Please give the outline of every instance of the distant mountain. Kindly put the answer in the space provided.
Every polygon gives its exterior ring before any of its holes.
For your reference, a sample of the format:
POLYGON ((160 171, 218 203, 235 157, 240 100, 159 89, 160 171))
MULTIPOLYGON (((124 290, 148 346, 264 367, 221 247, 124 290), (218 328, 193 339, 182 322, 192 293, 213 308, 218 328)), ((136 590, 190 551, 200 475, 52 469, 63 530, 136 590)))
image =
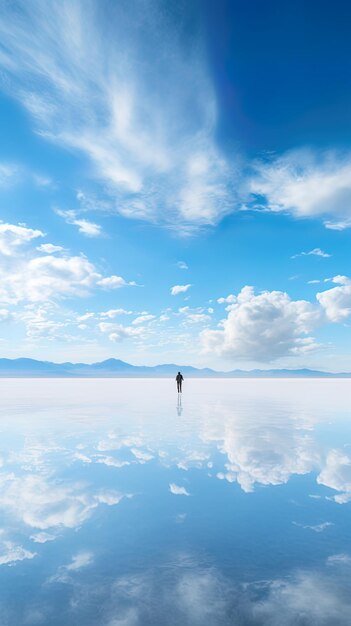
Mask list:
POLYGON ((346 372, 340 373, 333 373, 307 369, 292 370, 286 369, 260 370, 256 369, 248 371, 242 370, 235 370, 228 372, 217 371, 207 368, 200 369, 190 366, 171 364, 164 364, 153 366, 135 366, 120 360, 112 358, 94 364, 76 363, 56 363, 25 358, 17 359, 0 359, 0 377, 68 377, 72 378, 89 377, 174 377, 179 370, 187 377, 200 378, 311 378, 315 377, 332 378, 351 378, 351 373, 346 372))

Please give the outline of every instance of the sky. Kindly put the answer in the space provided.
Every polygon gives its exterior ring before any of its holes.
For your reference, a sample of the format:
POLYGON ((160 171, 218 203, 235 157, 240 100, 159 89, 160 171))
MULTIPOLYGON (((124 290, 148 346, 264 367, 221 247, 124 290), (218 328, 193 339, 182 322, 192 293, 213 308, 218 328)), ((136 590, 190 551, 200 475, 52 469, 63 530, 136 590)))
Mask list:
POLYGON ((56 361, 93 362, 114 357, 136 364, 178 363, 225 370, 311 367, 331 371, 351 370, 351 279, 350 260, 351 216, 351 46, 349 37, 350 5, 345 0, 303 2, 204 0, 172 3, 161 0, 26 0, 0 0, 0 356, 9 358, 26 357, 56 361))

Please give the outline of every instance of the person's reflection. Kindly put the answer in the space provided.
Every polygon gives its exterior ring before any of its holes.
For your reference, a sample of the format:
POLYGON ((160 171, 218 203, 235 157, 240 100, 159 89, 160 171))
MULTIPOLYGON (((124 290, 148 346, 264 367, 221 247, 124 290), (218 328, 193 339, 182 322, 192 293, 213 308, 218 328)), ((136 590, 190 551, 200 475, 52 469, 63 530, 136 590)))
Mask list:
POLYGON ((177 413, 179 417, 181 417, 183 409, 182 404, 182 397, 180 393, 178 395, 177 409, 177 413))

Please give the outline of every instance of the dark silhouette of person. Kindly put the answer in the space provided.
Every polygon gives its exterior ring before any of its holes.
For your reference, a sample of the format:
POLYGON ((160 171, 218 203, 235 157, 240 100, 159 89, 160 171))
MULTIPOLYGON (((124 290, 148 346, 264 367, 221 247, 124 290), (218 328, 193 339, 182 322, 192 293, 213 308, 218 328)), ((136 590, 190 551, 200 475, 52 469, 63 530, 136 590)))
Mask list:
POLYGON ((178 393, 182 393, 182 383, 184 379, 181 373, 182 372, 178 372, 177 376, 176 377, 177 387, 178 393))

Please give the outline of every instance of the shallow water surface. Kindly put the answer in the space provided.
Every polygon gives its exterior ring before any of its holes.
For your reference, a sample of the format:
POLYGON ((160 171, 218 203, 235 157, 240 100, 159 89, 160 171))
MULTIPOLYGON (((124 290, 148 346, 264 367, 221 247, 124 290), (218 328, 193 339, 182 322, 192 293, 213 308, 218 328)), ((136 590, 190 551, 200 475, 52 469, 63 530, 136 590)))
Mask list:
POLYGON ((212 626, 351 625, 350 575, 351 571, 351 380, 186 380, 182 397, 178 399, 173 380, 119 379, 72 380, 2 379, 0 417, 0 602, 1 626, 43 625, 126 626, 212 626))

